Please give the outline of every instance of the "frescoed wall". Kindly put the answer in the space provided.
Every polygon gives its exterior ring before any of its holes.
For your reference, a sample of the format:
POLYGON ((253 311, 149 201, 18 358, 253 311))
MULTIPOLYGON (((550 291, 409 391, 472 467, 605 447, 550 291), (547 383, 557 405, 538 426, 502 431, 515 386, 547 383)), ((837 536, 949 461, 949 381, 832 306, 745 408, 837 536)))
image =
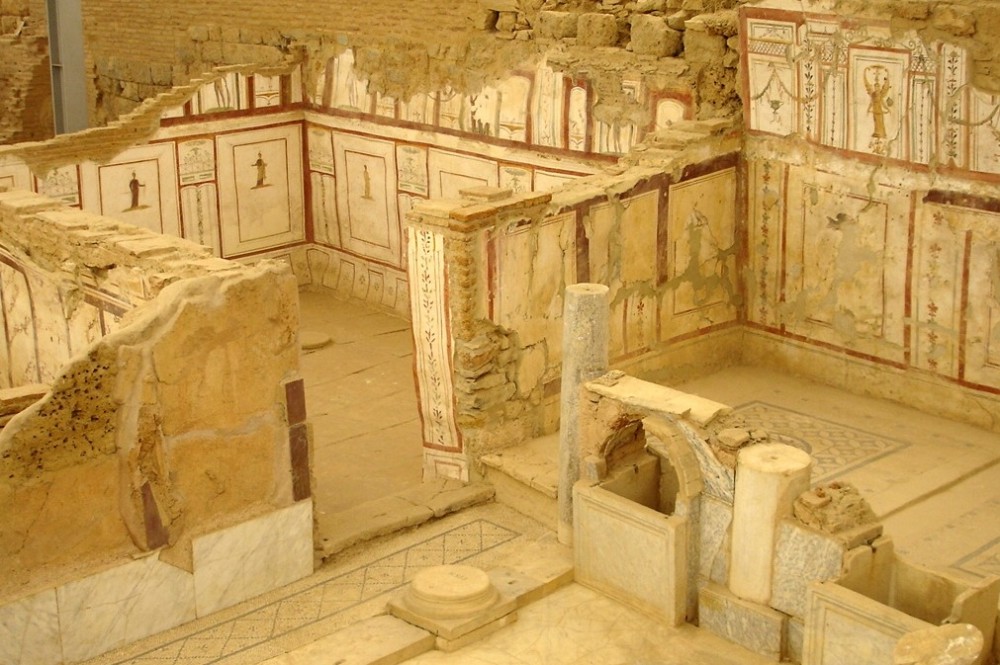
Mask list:
POLYGON ((51 383, 71 358, 102 337, 119 328, 125 312, 133 306, 120 296, 89 286, 82 286, 75 292, 62 291, 43 273, 24 263, 0 246, 0 300, 2 304, 0 319, 5 342, 0 349, 0 387, 7 388, 36 383, 51 383))
POLYGON ((517 70, 473 93, 464 94, 449 87, 429 93, 421 92, 406 100, 399 100, 368 92, 368 81, 355 70, 355 54, 349 49, 328 60, 312 97, 314 104, 325 111, 347 113, 454 135, 472 136, 489 142, 521 144, 567 152, 618 155, 626 153, 650 132, 694 116, 690 91, 685 91, 679 81, 676 90, 650 90, 636 77, 625 75, 621 81, 621 95, 646 112, 634 114, 649 118, 644 124, 630 119, 606 123, 596 117, 594 110, 597 99, 589 81, 564 73, 543 62, 532 70, 517 70))
POLYGON ((579 141, 571 146, 567 112, 587 117, 586 82, 568 83, 563 76, 543 67, 537 79, 549 92, 541 99, 532 87, 535 76, 521 75, 473 96, 426 94, 404 103, 367 93, 367 82, 357 78, 350 50, 329 62, 318 97, 327 106, 309 108, 300 67, 275 75, 223 70, 193 88, 176 104, 160 110, 161 128, 144 143, 125 148, 106 161, 80 160, 58 163, 39 178, 29 168, 33 152, 0 151, 0 185, 42 192, 69 205, 162 233, 183 237, 212 249, 215 256, 250 261, 263 257, 283 259, 293 267, 301 284, 315 283, 409 317, 404 218, 415 203, 431 198, 455 198, 468 187, 497 186, 516 192, 552 189, 597 170, 611 159, 585 156, 587 130, 579 124, 579 141), (551 148, 547 154, 523 150, 531 144, 551 148), (532 123, 534 116, 546 118, 544 126, 532 123))
POLYGON ((488 204, 469 199, 418 206, 409 231, 419 242, 410 245, 416 362, 422 379, 418 388, 423 424, 426 474, 468 477, 472 460, 487 451, 554 430, 558 416, 553 399, 559 392, 562 358, 564 292, 568 285, 591 281, 609 286, 611 364, 650 375, 677 377, 726 365, 737 358, 740 309, 736 196, 739 160, 735 151, 710 160, 678 167, 672 176, 662 172, 614 182, 615 197, 603 189, 612 181, 589 177, 575 184, 581 188, 573 202, 560 203, 553 193, 523 193, 488 204), (475 224, 462 227, 467 215, 474 216, 475 224))
POLYGON ((553 189, 597 170, 598 164, 524 152, 507 147, 496 147, 455 136, 422 133, 415 130, 311 111, 307 115, 306 129, 313 243, 306 258, 311 281, 410 316, 407 286, 407 239, 404 232, 406 214, 419 202, 434 198, 457 199, 465 189, 485 186, 506 188, 515 193, 553 189))
POLYGON ((893 33, 887 21, 848 22, 832 14, 802 12, 796 3, 775 1, 744 9, 746 123, 748 131, 748 254, 747 275, 750 358, 770 359, 823 379, 992 427, 989 415, 1000 392, 997 351, 1000 346, 997 233, 1000 210, 999 99, 972 86, 971 53, 951 43, 923 41, 916 33, 893 33))
POLYGON ((797 135, 812 143, 866 159, 900 161, 937 168, 1000 174, 1000 97, 975 88, 971 83, 971 54, 964 48, 944 41, 928 42, 915 33, 892 32, 888 18, 859 21, 827 13, 802 11, 798 4, 778 0, 746 8, 742 33, 745 45, 746 124, 752 134, 784 136, 797 135))

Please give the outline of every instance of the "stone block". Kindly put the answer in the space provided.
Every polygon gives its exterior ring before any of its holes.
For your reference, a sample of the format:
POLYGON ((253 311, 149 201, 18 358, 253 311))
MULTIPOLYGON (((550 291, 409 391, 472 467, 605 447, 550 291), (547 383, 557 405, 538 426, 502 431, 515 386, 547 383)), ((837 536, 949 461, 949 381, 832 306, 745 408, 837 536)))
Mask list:
POLYGON ((548 38, 555 39, 572 38, 577 36, 578 14, 569 12, 540 11, 534 26, 536 35, 540 38, 548 38))
POLYGON ((709 496, 704 496, 702 500, 700 527, 700 553, 699 572, 702 577, 722 585, 728 585, 729 539, 729 530, 732 520, 733 511, 732 506, 709 496))
POLYGON ((782 641, 787 617, 771 608, 740 599, 721 586, 709 582, 699 592, 699 620, 700 626, 719 636, 775 661, 780 660, 782 653, 782 641))
POLYGON ((439 635, 435 640, 435 647, 439 650, 447 653, 452 652, 479 641, 517 620, 517 612, 513 612, 503 616, 468 633, 452 639, 446 638, 439 635))
POLYGON ((639 0, 636 4, 634 11, 637 13, 642 13, 663 12, 666 4, 665 0, 639 0))
POLYGON ((513 11, 500 11, 498 14, 498 18, 495 27, 498 32, 507 33, 513 32, 517 23, 517 13, 513 11))
POLYGON ((503 596, 512 596, 516 598, 518 608, 524 607, 552 593, 556 590, 574 581, 572 551, 553 540, 524 543, 516 551, 505 557, 505 566, 491 570, 488 573, 494 585, 503 596))
POLYGON ((577 38, 580 45, 593 47, 614 46, 618 43, 618 27, 614 16, 610 14, 596 13, 585 13, 578 16, 577 31, 577 38))
POLYGON ((633 17, 631 31, 631 43, 633 52, 639 55, 651 55, 657 57, 674 56, 678 54, 682 46, 682 37, 681 33, 668 27, 664 19, 655 16, 640 14, 633 17))
POLYGON ((704 64, 720 62, 726 51, 726 40, 723 36, 709 33, 699 16, 687 21, 684 36, 684 56, 687 61, 697 64, 704 64))
POLYGON ((787 614, 797 617, 805 617, 807 589, 810 583, 832 580, 840 576, 846 553, 844 545, 836 539, 805 528, 789 520, 784 520, 779 524, 773 564, 771 607, 787 614))
POLYGON ((482 8, 470 14, 470 19, 473 24, 474 30, 492 31, 496 29, 497 24, 499 17, 499 11, 482 8))
POLYGON ((703 20, 708 32, 728 38, 737 35, 739 23, 738 15, 735 10, 723 10, 716 12, 702 15, 703 20))
POLYGON ((670 14, 666 19, 668 27, 678 31, 682 31, 686 29, 686 22, 694 15, 691 11, 682 10, 670 14))

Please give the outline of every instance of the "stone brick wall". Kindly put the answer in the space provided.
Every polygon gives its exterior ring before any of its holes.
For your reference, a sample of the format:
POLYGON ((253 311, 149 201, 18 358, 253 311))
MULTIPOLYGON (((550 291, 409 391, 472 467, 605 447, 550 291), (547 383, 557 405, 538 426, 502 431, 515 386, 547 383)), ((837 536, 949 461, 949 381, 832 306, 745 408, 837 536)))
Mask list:
POLYGON ((0 132, 0 143, 45 139, 53 134, 45 0, 0 0, 0 72, 0 132))
POLYGON ((450 85, 460 92, 472 93, 520 68, 531 68, 548 53, 564 51, 557 63, 560 69, 575 74, 590 74, 603 108, 601 121, 619 123, 636 111, 630 108, 643 85, 659 91, 666 82, 689 89, 699 107, 698 118, 731 115, 739 106, 736 83, 735 17, 732 0, 709 3, 668 1, 629 3, 606 3, 586 9, 555 3, 540 11, 537 3, 522 3, 516 11, 490 9, 498 3, 461 2, 442 4, 419 0, 400 8, 379 0, 359 6, 341 2, 317 4, 300 1, 278 7, 260 2, 241 3, 238 9, 227 3, 196 7, 171 0, 147 7, 97 0, 84 1, 88 57, 93 63, 95 79, 91 111, 96 125, 130 110, 139 101, 219 65, 250 64, 271 65, 291 55, 307 56, 307 87, 312 89, 328 59, 349 47, 355 49, 359 71, 374 92, 405 100, 417 92, 427 92, 450 85))
POLYGON ((428 0, 413 0, 403 5, 382 0, 360 3, 338 0, 320 3, 301 0, 279 3, 261 1, 192 3, 181 0, 165 0, 155 3, 124 3, 113 0, 83 0, 88 57, 95 63, 95 121, 102 122, 130 109, 140 99, 175 84, 186 83, 187 77, 221 64, 274 63, 294 48, 322 48, 325 43, 336 46, 335 32, 341 35, 340 45, 362 39, 361 35, 372 35, 383 41, 407 41, 441 49, 466 38, 480 9, 476 0, 441 3, 428 0))

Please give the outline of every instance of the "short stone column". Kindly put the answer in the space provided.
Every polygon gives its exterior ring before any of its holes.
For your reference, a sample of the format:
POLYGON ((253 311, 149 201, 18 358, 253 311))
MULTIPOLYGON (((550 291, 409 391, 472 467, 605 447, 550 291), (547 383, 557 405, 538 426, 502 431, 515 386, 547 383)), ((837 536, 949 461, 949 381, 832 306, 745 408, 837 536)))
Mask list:
POLYGON ((804 451, 784 444, 768 443, 745 447, 739 453, 737 461, 729 581, 730 591, 742 599, 766 605, 770 600, 772 584, 772 570, 778 521, 791 514, 793 502, 800 494, 809 489, 812 458, 804 451))
POLYGON ((561 387, 558 506, 559 516, 558 533, 559 543, 572 544, 573 520, 572 493, 574 484, 579 478, 579 433, 580 393, 582 384, 608 372, 608 322, 609 318, 608 287, 600 284, 580 283, 566 287, 563 317, 562 368, 561 387))

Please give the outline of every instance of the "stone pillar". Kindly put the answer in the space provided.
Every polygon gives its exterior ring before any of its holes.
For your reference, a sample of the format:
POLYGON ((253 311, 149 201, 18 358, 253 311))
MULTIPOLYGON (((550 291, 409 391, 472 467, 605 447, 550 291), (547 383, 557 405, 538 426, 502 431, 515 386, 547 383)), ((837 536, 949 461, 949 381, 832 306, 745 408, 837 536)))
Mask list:
POLYGON ((733 594, 743 599, 762 604, 770 602, 773 560, 778 522, 791 513, 794 500, 803 492, 809 489, 812 458, 802 450, 783 444, 774 443, 749 446, 740 450, 737 461, 729 581, 729 587, 733 594))
POLYGON ((608 287, 600 284, 580 283, 566 288, 563 318, 562 370, 561 387, 558 507, 559 513, 558 537, 560 542, 567 545, 572 543, 573 516, 572 497, 573 484, 579 479, 579 403, 581 385, 608 372, 608 322, 609 316, 608 287))

